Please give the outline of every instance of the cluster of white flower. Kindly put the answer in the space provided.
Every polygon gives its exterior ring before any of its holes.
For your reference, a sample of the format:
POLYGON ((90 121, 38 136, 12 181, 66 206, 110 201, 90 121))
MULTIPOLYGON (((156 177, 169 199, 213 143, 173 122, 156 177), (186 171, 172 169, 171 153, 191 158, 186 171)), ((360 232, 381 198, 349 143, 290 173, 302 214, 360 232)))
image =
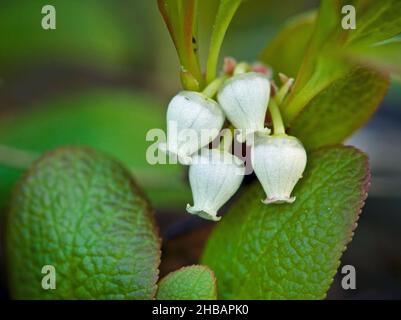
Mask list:
MULTIPOLYGON (((239 142, 245 142, 251 149, 251 158, 254 171, 266 194, 265 204, 286 202, 291 203, 295 200, 291 193, 297 182, 301 178, 307 162, 306 152, 300 141, 294 137, 285 134, 284 128, 281 122, 281 130, 275 130, 274 134, 270 135, 270 129, 265 127, 265 121, 266 113, 271 101, 271 83, 266 75, 256 72, 247 72, 234 75, 226 80, 219 86, 217 94, 217 101, 212 99, 216 92, 210 94, 187 91, 180 92, 170 102, 167 113, 167 142, 159 146, 162 151, 176 155, 181 163, 189 166, 189 178, 193 196, 194 206, 187 205, 187 212, 215 221, 220 220, 216 212, 229 200, 241 185, 246 170, 243 161, 222 148, 208 149, 209 143, 218 137, 226 117, 239 132, 236 137, 239 142), (210 131, 210 135, 185 135, 186 139, 177 139, 177 133, 187 130, 198 133, 206 129, 210 131), (176 129, 173 133, 170 124, 174 124, 176 129)), ((271 111, 274 126, 275 116, 272 109, 271 111)), ((275 112, 279 112, 278 107, 275 112)))

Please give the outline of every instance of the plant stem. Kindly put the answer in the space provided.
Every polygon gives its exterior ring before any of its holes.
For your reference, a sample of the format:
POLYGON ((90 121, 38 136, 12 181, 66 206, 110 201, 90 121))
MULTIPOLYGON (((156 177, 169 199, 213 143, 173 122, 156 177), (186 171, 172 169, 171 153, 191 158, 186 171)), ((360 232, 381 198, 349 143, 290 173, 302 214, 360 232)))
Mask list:
POLYGON ((218 78, 217 78, 210 83, 203 91, 203 94, 210 98, 213 98, 216 94, 225 81, 228 77, 227 76, 223 76, 218 78))
POLYGON ((277 104, 277 105, 281 105, 288 93, 294 82, 294 79, 290 78, 279 90, 275 96, 275 100, 277 104))
POLYGON ((184 50, 184 39, 183 41, 184 35, 183 28, 181 24, 182 19, 181 15, 180 4, 177 0, 163 0, 159 2, 164 4, 159 4, 159 8, 163 8, 162 13, 167 25, 176 48, 177 52, 181 65, 186 69, 188 65, 188 60, 184 50))
POLYGON ((199 60, 199 56, 197 48, 197 0, 180 0, 179 4, 181 12, 181 19, 183 34, 183 44, 188 65, 184 66, 193 76, 197 80, 199 84, 199 89, 203 89, 204 83, 203 74, 202 74, 199 60))
POLYGON ((188 71, 183 67, 181 67, 180 77, 182 86, 185 90, 194 91, 199 91, 201 86, 201 85, 198 80, 198 79, 195 78, 192 73, 188 71))
POLYGON ((230 23, 242 0, 238 0, 224 1, 221 0, 219 6, 211 38, 208 56, 207 62, 206 79, 206 83, 209 84, 216 78, 218 61, 223 40, 230 23))
POLYGON ((196 43, 196 35, 197 23, 196 14, 197 0, 158 0, 159 9, 163 17, 172 39, 176 49, 180 63, 181 69, 180 77, 181 77, 182 86, 187 90, 200 91, 204 86, 204 80, 199 61, 199 56, 196 43))
POLYGON ((281 115, 279 108, 276 102, 273 98, 271 98, 269 104, 269 108, 272 119, 273 125, 274 135, 285 135, 285 128, 281 115))

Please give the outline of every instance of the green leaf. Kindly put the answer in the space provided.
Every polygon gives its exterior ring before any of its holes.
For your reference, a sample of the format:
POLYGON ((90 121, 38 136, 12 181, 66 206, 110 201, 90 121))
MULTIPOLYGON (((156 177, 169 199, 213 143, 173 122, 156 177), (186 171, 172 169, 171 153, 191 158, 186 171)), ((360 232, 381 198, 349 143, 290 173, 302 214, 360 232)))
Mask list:
POLYGON ((355 68, 344 76, 333 82, 326 88, 313 97, 306 105, 303 110, 293 122, 290 128, 290 133, 299 138, 307 149, 311 150, 322 146, 335 144, 341 142, 366 123, 376 110, 387 91, 389 86, 389 82, 388 77, 377 72, 362 68, 355 68))
POLYGON ((3 161, 6 157, 11 158, 5 147, 20 150, 25 150, 35 155, 39 155, 48 150, 67 144, 86 145, 114 155, 130 168, 141 183, 153 204, 158 207, 179 206, 191 199, 189 188, 183 178, 183 169, 178 165, 150 165, 146 159, 146 150, 154 141, 145 141, 148 130, 155 128, 165 129, 165 111, 162 102, 138 93, 125 90, 105 89, 95 90, 79 94, 71 95, 35 105, 27 113, 5 116, 0 119, 0 188, 0 206, 4 205, 9 196, 10 189, 26 165, 18 165, 27 156, 29 164, 31 158, 30 153, 26 156, 18 154, 7 162, 3 161))
MULTIPOLYGON (((300 46, 305 53, 304 61, 297 67, 293 65, 299 63, 299 51, 295 51, 295 59, 279 52, 284 50, 278 44, 282 43, 284 48, 293 49, 295 41, 291 39, 291 30, 296 35, 300 34, 301 44, 305 42, 308 35, 308 29, 301 20, 290 29, 285 28, 265 51, 269 54, 267 58, 274 56, 282 57, 279 67, 287 65, 292 67, 284 71, 299 70, 293 90, 284 103, 282 110, 283 116, 287 126, 291 126, 293 122, 297 117, 308 105, 312 99, 326 89, 335 87, 335 83, 345 77, 358 65, 367 65, 371 60, 361 57, 343 62, 343 52, 350 54, 352 46, 361 46, 365 49, 380 41, 386 40, 401 32, 401 7, 399 1, 387 0, 382 2, 364 0, 347 3, 341 0, 322 1, 314 27, 313 32, 308 43, 306 51, 300 46), (343 30, 341 26, 341 7, 345 4, 356 4, 358 17, 356 30, 343 30)), ((394 62, 396 52, 390 54, 394 62)), ((378 67, 370 62, 369 67, 378 67)), ((263 54, 264 62, 269 62, 263 54)), ((276 68, 275 72, 283 72, 276 68)), ((353 132, 347 132, 347 136, 353 132)))
POLYGON ((7 1, 1 4, 0 15, 0 38, 4 42, 0 51, 0 64, 3 70, 17 67, 22 69, 27 65, 37 62, 43 63, 51 61, 81 63, 102 68, 118 67, 125 66, 128 62, 142 54, 140 35, 134 27, 127 31, 128 26, 123 23, 123 19, 116 14, 116 7, 111 6, 111 2, 106 4, 95 0, 75 1, 54 0, 50 2, 43 0, 33 1, 7 1), (42 18, 46 15, 41 13, 42 7, 48 4, 54 5, 56 11, 56 30, 44 30, 41 26, 42 18))
POLYGON ((289 96, 285 101, 282 109, 283 117, 287 126, 289 126, 295 118, 303 109, 310 99, 320 91, 329 85, 329 84, 345 74, 347 70, 347 66, 326 54, 338 47, 343 40, 340 19, 340 0, 334 0, 332 1, 322 1, 318 13, 312 34, 309 42, 293 88, 289 96))
MULTIPOLYGON (((367 122, 378 106, 388 87, 388 77, 383 73, 384 67, 376 65, 366 57, 358 56, 352 50, 356 44, 350 44, 354 31, 341 29, 341 7, 344 2, 340 0, 334 1, 322 1, 312 35, 307 47, 304 59, 300 65, 295 84, 290 94, 285 100, 281 108, 284 121, 292 133, 301 139, 308 149, 312 149, 326 145, 340 143, 367 122)), ((358 2, 358 9, 363 17, 370 14, 373 2, 358 2)), ((358 22, 358 28, 362 28, 370 20, 360 18, 358 22)), ((290 33, 284 32, 279 42, 285 43, 285 37, 290 37, 290 33)), ((364 43, 363 48, 372 47, 372 43, 364 43)), ((282 65, 286 64, 290 57, 282 60, 282 65)), ((386 68, 394 67, 390 61, 386 68)), ((302 22, 298 25, 302 29, 302 22)))
POLYGON ((310 37, 312 33, 316 17, 316 12, 308 12, 308 13, 297 16, 289 20, 269 45, 263 52, 260 58, 263 62, 272 67, 276 72, 276 76, 278 72, 286 74, 287 76, 295 78, 298 72, 304 56, 310 37))
POLYGON ((358 43, 371 44, 389 39, 398 34, 401 33, 401 2, 398 0, 392 0, 370 1, 362 0, 356 9, 357 19, 356 30, 349 30, 348 42, 355 44, 358 43))
POLYGON ((195 266, 184 267, 167 275, 159 282, 157 296, 155 297, 159 300, 217 300, 217 295, 216 280, 212 271, 207 267, 193 265, 195 266))
POLYGON ((299 73, 298 73, 294 89, 294 91, 299 91, 308 81, 313 76, 318 60, 318 58, 321 54, 324 48, 333 44, 330 42, 337 42, 339 31, 341 29, 340 22, 340 0, 332 0, 330 1, 322 1, 318 12, 312 35, 309 41, 299 73))
POLYGON ((401 75, 401 39, 398 38, 387 42, 380 45, 371 46, 357 45, 351 46, 342 52, 343 57, 352 61, 356 63, 362 64, 392 75, 397 76, 401 75))
POLYGON ((12 199, 6 229, 6 253, 8 269, 8 276, 12 297, 18 299, 150 299, 155 295, 160 257, 160 245, 151 208, 128 171, 118 162, 91 149, 70 147, 56 150, 45 155, 30 168, 19 182, 12 199), (41 268, 46 265, 52 265, 56 272, 56 290, 44 290, 41 285, 43 276, 41 268))
POLYGON ((370 177, 367 157, 356 149, 349 147, 336 146, 322 149, 309 154, 307 168, 303 178, 295 188, 296 201, 292 204, 272 205, 265 205, 260 201, 265 196, 258 182, 247 190, 216 227, 208 241, 202 261, 213 269, 219 282, 218 291, 219 297, 226 299, 319 299, 324 298, 339 265, 339 260, 348 243, 351 239, 366 196, 370 177))

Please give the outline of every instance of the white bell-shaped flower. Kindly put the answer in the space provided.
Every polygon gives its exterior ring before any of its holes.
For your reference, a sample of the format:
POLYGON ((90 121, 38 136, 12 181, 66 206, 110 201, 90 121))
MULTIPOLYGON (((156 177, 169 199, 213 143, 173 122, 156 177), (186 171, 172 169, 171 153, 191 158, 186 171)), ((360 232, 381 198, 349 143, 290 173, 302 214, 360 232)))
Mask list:
POLYGON ((200 153, 193 156, 193 160, 189 170, 189 179, 194 201, 193 207, 188 204, 186 209, 189 213, 194 214, 206 219, 216 221, 222 218, 217 216, 217 212, 233 195, 238 189, 241 184, 245 173, 244 162, 237 157, 227 152, 216 149, 202 149, 200 153))
POLYGON ((173 154, 177 156, 179 161, 183 164, 191 164, 191 155, 209 143, 217 137, 225 121, 225 116, 218 103, 201 93, 190 91, 182 91, 173 98, 169 104, 167 112, 167 143, 160 143, 159 148, 164 152, 173 154))
POLYGON ((270 96, 270 82, 266 76, 260 73, 252 72, 235 75, 226 81, 218 93, 218 101, 225 113, 227 117, 234 126, 243 132, 237 138, 240 142, 244 142, 247 136, 257 132, 270 133, 269 129, 264 127, 265 118, 270 96))
POLYGON ((295 197, 291 197, 291 193, 299 179, 301 178, 306 166, 307 160, 306 152, 302 144, 297 138, 286 135, 273 136, 257 135, 251 153, 254 172, 259 180, 267 196, 263 203, 267 204, 272 203, 282 203, 286 202, 291 203, 295 201, 295 197))

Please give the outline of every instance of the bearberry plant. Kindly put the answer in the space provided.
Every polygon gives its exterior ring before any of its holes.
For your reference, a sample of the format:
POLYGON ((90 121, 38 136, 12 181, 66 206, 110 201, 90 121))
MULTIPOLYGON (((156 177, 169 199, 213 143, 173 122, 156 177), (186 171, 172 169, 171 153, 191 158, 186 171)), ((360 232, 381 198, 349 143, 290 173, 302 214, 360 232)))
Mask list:
POLYGON ((200 0, 158 0, 158 6, 176 50, 180 64, 176 75, 182 82, 182 91, 173 93, 166 114, 167 140, 158 144, 158 150, 187 168, 193 203, 181 204, 182 211, 213 221, 214 229, 207 242, 199 265, 184 267, 159 280, 160 242, 151 207, 133 177, 119 162, 94 150, 78 147, 64 147, 44 155, 31 166, 15 187, 7 220, 6 253, 10 287, 14 298, 195 299, 321 299, 325 297, 340 264, 340 258, 353 236, 370 184, 369 160, 363 152, 353 147, 343 145, 344 140, 365 124, 374 113, 388 89, 390 79, 399 68, 401 21, 401 2, 397 0, 321 1, 319 9, 292 18, 254 61, 240 61, 220 54, 224 38, 234 16, 248 2, 239 0, 219 0, 209 42, 201 43, 198 31, 205 27, 198 18, 200 0), (58 270, 57 290, 42 291, 40 267, 51 264, 58 270), (343 29, 341 7, 350 3, 356 8, 357 24, 355 29, 343 29), (247 166, 251 166, 256 178, 252 185, 241 187, 247 166), (234 144, 249 152, 250 158, 235 151, 234 144), (229 209, 223 214, 222 206, 231 199, 229 209), (201 48, 208 54, 201 59, 201 48))

